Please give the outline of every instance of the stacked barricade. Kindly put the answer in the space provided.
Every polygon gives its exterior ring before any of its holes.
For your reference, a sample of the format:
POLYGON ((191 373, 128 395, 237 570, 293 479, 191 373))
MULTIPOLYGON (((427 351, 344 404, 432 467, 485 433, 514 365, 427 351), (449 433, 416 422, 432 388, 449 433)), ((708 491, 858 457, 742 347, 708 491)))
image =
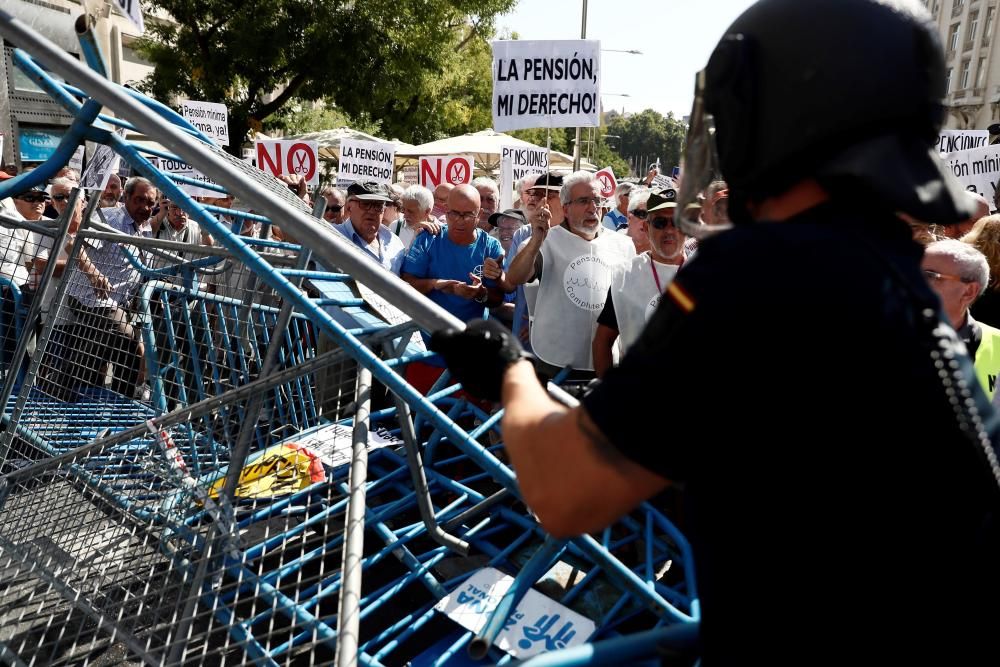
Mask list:
MULTIPOLYGON (((14 302, 19 319, 0 322, 15 343, 4 358, 4 426, 0 448, 0 658, 27 664, 341 664, 406 665, 494 664, 541 655, 552 664, 584 664, 652 656, 663 637, 686 644, 696 626, 698 607, 690 549, 682 534, 658 511, 646 504, 600 535, 557 541, 546 535, 518 495, 515 476, 503 459, 500 417, 465 399, 446 372, 425 397, 401 380, 400 369, 428 356, 417 330, 460 325, 341 240, 279 182, 224 154, 160 104, 108 84, 76 63, 61 62, 42 39, 0 11, 0 32, 34 51, 75 86, 57 83, 24 51, 14 54, 19 65, 81 121, 64 141, 73 148, 86 138, 112 147, 137 173, 149 179, 215 238, 214 246, 183 245, 121 233, 92 202, 74 239, 68 239, 69 214, 46 226, 0 218, 4 228, 30 229, 69 255, 61 276, 48 264, 29 308, 14 302), (185 193, 186 178, 159 172, 149 157, 184 158, 257 207, 258 212, 204 205, 185 193), (98 290, 79 253, 105 245, 123 264, 101 268, 126 273, 135 290, 114 309, 94 313, 88 290, 98 290), (177 144, 179 155, 130 143, 106 128, 134 124, 166 145, 177 144), (303 243, 275 242, 266 231, 274 224, 303 243), (126 121, 101 115, 98 99, 110 100, 126 121), (261 225, 252 236, 243 236, 249 222, 261 225), (590 658, 572 653, 586 642, 590 658)), ((52 163, 0 186, 0 198, 53 174, 65 153, 61 146, 52 163)), ((80 39, 92 70, 102 72, 84 21, 80 39)))

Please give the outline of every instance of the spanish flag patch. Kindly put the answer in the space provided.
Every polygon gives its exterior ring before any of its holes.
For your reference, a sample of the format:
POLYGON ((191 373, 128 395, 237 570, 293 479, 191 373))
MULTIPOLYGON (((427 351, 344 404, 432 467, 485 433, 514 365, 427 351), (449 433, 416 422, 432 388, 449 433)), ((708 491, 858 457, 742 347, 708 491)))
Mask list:
POLYGON ((679 307, 686 313, 690 313, 695 308, 695 302, 691 297, 676 281, 672 281, 668 286, 666 290, 666 295, 679 307))

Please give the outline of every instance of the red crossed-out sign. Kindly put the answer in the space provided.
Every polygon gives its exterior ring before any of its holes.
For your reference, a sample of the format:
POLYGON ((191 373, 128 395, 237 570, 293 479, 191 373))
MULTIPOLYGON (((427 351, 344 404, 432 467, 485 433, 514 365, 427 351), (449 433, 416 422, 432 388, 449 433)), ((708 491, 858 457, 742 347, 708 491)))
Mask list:
POLYGON ((600 182, 601 186, 600 194, 604 199, 612 197, 617 186, 617 182, 611 167, 609 166, 595 173, 595 178, 600 182))
POLYGON ((473 179, 473 160, 470 156, 460 155, 452 155, 448 156, 439 156, 421 157, 419 161, 419 174, 420 184, 427 188, 432 189, 443 183, 449 183, 456 185, 470 183, 473 179))
POLYGON ((258 168, 275 176, 286 174, 299 174, 304 176, 308 185, 315 186, 319 184, 319 173, 318 147, 316 141, 278 140, 257 140, 256 145, 256 158, 258 168))

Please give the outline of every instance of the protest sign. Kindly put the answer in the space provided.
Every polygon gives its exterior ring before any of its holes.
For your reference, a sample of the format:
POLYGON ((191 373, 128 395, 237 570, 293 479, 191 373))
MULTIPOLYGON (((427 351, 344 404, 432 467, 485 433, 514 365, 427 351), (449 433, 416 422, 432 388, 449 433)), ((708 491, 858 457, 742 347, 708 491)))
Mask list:
MULTIPOLYGON (((109 145, 101 144, 96 149, 88 164, 86 171, 81 175, 80 189, 103 192, 106 187, 111 174, 118 173, 119 169, 120 158, 109 145)), ((127 130, 123 128, 118 128, 114 132, 124 139, 127 130)))
POLYGON ((224 104, 189 100, 183 100, 180 105, 181 109, 181 115, 193 126, 221 146, 229 146, 228 131, 228 110, 224 104))
MULTIPOLYGON (((187 163, 180 161, 154 157, 150 157, 151 164, 163 172, 177 176, 181 176, 206 183, 215 184, 215 182, 187 163)), ((178 182, 177 184, 183 191, 192 196, 199 197, 210 197, 217 198, 225 196, 222 192, 200 187, 196 185, 178 182)))
POLYGON ((114 4, 120 9, 121 13, 129 19, 132 24, 136 27, 138 36, 144 34, 144 22, 139 0, 114 0, 114 4))
POLYGON ((1000 145, 991 145, 964 151, 959 151, 951 154, 944 158, 946 163, 956 177, 968 191, 977 193, 983 196, 990 202, 991 210, 995 210, 993 203, 998 181, 1000 177, 1000 145))
POLYGON ((597 127, 600 123, 600 42, 596 40, 501 40, 493 42, 493 90, 492 109, 494 129, 501 131, 539 127, 597 127))
POLYGON ((612 197, 617 187, 617 182, 612 167, 608 166, 595 173, 595 177, 601 185, 600 196, 606 199, 612 197))
MULTIPOLYGON (((75 170, 79 173, 82 171, 83 167, 85 148, 83 145, 79 145, 74 152, 67 164, 67 166, 75 170)), ((2 153, 2 143, 0 143, 0 153, 2 153)))
POLYGON ((970 150, 974 148, 980 148, 987 145, 989 140, 989 132, 986 130, 941 130, 938 137, 937 149, 942 156, 961 151, 970 150))
POLYGON ((406 165, 401 169, 402 177, 402 182, 408 185, 415 185, 419 184, 419 180, 418 165, 406 165))
POLYGON ((319 182, 318 153, 318 144, 314 141, 288 140, 256 140, 256 163, 258 168, 277 177, 284 174, 299 174, 304 176, 308 186, 317 186, 319 182))
POLYGON ((395 147, 388 143, 363 140, 342 139, 340 148, 339 172, 337 182, 337 186, 344 186, 356 181, 372 181, 391 185, 394 171, 395 147))
POLYGON ((446 156, 439 156, 419 157, 419 172, 420 184, 432 190, 443 183, 448 183, 455 185, 471 183, 473 176, 473 157, 465 155, 450 155, 446 156))
POLYGON ((511 207, 513 190, 520 179, 529 174, 541 174, 548 171, 548 151, 543 148, 531 146, 501 146, 501 180, 500 184, 501 196, 501 210, 511 207), (504 160, 508 160, 510 165, 509 172, 505 166, 504 160))

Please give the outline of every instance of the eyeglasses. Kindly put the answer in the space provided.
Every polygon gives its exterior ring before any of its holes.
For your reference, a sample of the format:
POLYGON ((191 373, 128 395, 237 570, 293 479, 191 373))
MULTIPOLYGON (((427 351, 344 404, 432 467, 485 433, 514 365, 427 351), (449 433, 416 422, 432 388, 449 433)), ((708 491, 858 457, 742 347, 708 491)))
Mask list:
POLYGON ((929 269, 924 269, 923 273, 928 280, 933 282, 944 281, 958 281, 964 283, 970 283, 974 280, 957 275, 951 274, 945 274, 929 269))
POLYGON ((677 227, 674 221, 673 217, 663 216, 656 216, 649 220, 649 225, 658 230, 665 229, 668 224, 673 225, 676 229, 677 227))
POLYGON ((596 207, 600 207, 603 199, 599 197, 580 197, 571 200, 571 204, 586 206, 592 204, 596 207))
POLYGON ((358 205, 365 211, 379 210, 380 211, 386 207, 386 202, 377 200, 355 200, 358 205))
POLYGON ((639 219, 646 219, 648 215, 648 210, 644 209, 637 209, 630 212, 630 214, 639 219))
POLYGON ((344 206, 335 205, 333 206, 329 206, 325 209, 324 214, 336 214, 341 212, 344 206))
POLYGON ((20 200, 29 203, 41 203, 45 201, 50 198, 46 195, 27 195, 21 196, 16 198, 20 200))
POLYGON ((57 194, 51 196, 51 200, 58 202, 63 202, 69 200, 70 196, 69 194, 57 194))
POLYGON ((460 219, 467 221, 471 221, 477 218, 477 212, 460 212, 448 210, 446 214, 449 218, 457 220, 460 219))

